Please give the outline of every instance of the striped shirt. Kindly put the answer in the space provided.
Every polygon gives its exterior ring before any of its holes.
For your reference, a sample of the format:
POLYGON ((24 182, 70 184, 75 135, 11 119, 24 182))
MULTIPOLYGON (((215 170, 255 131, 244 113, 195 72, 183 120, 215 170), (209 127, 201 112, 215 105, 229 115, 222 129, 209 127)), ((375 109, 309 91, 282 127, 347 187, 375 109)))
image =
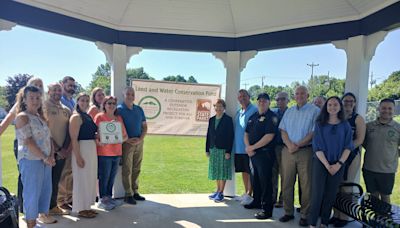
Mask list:
POLYGON ((307 103, 300 108, 296 105, 289 108, 285 113, 279 125, 279 129, 286 131, 288 135, 290 141, 294 143, 299 143, 303 139, 310 133, 314 131, 314 127, 316 119, 320 112, 320 109, 314 105, 307 103))

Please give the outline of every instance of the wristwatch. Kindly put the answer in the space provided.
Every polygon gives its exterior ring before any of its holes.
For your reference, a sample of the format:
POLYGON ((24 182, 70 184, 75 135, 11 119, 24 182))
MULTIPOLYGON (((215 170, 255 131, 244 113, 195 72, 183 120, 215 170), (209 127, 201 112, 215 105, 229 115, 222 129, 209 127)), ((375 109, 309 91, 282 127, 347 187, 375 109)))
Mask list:
POLYGON ((343 162, 339 160, 338 163, 342 166, 345 164, 343 162))

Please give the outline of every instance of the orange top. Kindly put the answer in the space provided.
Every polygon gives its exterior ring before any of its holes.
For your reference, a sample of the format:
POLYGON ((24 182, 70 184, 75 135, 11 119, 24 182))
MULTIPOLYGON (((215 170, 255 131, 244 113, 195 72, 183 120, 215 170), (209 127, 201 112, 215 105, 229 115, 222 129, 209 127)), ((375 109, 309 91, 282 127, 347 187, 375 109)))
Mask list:
POLYGON ((97 107, 93 105, 93 106, 90 107, 88 111, 88 113, 92 118, 93 120, 97 114, 100 113, 100 112, 97 107))
MULTIPOLYGON (((97 155, 100 156, 122 156, 122 144, 108 144, 101 146, 97 146, 97 155)), ((99 128, 100 123, 103 122, 117 121, 121 123, 123 137, 126 137, 127 133, 121 116, 116 116, 115 119, 108 117, 103 111, 95 116, 94 121, 99 128)))

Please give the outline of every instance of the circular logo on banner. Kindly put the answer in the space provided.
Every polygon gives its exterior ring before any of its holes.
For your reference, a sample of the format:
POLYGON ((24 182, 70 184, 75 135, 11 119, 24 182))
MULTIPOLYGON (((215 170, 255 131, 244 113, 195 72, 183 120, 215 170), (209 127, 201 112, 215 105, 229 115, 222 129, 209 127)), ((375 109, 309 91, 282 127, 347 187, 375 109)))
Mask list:
POLYGON ((143 110, 147 119, 153 119, 159 116, 159 115, 161 111, 161 105, 157 98, 156 98, 152 96, 144 96, 139 102, 139 106, 142 107, 143 110))
POLYGON ((107 131, 111 133, 115 131, 116 129, 116 127, 114 123, 107 123, 106 128, 107 131))

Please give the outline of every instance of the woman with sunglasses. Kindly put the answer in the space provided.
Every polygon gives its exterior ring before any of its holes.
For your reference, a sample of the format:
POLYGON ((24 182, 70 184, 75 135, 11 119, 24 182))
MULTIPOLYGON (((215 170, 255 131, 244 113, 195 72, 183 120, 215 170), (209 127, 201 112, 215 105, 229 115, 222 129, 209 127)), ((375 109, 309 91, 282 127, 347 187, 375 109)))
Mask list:
MULTIPOLYGON (((102 122, 117 122, 121 125, 122 135, 123 138, 121 143, 111 144, 103 144, 98 139, 97 144, 98 166, 99 192, 100 196, 100 201, 98 207, 107 210, 111 210, 123 203, 112 198, 112 191, 116 174, 117 174, 118 167, 122 153, 122 142, 127 141, 127 135, 123 120, 121 116, 117 115, 117 98, 112 96, 106 96, 103 100, 102 107, 103 109, 101 113, 97 114, 94 120, 99 129, 102 122)), ((100 133, 101 135, 101 128, 100 133)))
POLYGON ((345 119, 343 107, 339 97, 333 96, 328 99, 322 108, 316 122, 312 144, 314 153, 312 164, 312 193, 309 220, 310 227, 315 227, 319 216, 321 216, 321 227, 328 227, 329 220, 332 208, 339 185, 342 180, 344 172, 344 165, 353 147, 352 136, 352 130, 347 120, 345 119))

